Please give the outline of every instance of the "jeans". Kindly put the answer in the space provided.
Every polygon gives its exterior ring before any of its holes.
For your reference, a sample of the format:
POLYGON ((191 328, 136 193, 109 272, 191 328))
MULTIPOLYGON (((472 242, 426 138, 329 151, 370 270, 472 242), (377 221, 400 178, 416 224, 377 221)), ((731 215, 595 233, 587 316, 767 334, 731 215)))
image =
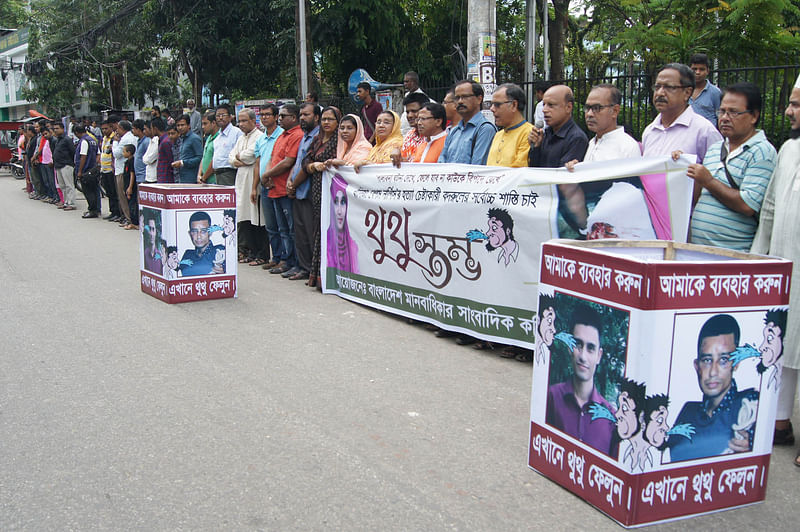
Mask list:
POLYGON ((261 187, 261 191, 262 211, 264 218, 268 241, 271 251, 273 261, 278 262, 285 259, 285 254, 281 239, 278 225, 275 213, 274 203, 275 199, 267 197, 267 191, 261 187))
POLYGON ((293 203, 293 199, 286 196, 276 198, 272 198, 272 202, 282 244, 284 256, 282 258, 290 268, 296 266, 296 257, 294 247, 294 238, 293 203))
POLYGON ((52 199, 58 200, 59 198, 55 181, 55 176, 53 168, 43 163, 39 165, 41 174, 42 184, 45 195, 52 199))

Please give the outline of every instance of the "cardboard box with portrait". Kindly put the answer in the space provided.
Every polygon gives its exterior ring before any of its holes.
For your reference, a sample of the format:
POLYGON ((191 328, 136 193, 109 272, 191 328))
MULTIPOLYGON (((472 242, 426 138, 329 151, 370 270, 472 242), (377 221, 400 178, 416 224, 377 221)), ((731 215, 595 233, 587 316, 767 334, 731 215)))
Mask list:
POLYGON ((139 188, 141 247, 140 255, 141 291, 170 303, 236 297, 237 281, 236 193, 234 187, 211 185, 165 185, 143 184, 139 188))
POLYGON ((791 274, 791 261, 666 241, 638 242, 605 240, 596 242, 552 241, 543 245, 539 290, 531 404, 529 466, 573 492, 625 526, 636 526, 749 504, 765 497, 791 274))

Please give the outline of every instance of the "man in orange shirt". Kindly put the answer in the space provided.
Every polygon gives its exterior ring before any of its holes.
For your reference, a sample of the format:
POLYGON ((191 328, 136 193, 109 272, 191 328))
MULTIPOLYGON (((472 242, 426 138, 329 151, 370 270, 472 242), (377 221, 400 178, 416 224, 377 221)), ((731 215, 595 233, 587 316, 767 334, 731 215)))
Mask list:
POLYGON ((446 110, 444 106, 440 104, 431 102, 424 105, 419 111, 417 115, 417 128, 421 136, 424 137, 424 142, 418 146, 413 158, 413 162, 429 162, 433 163, 437 162, 443 148, 446 138, 447 133, 446 129, 447 119, 446 110))
POLYGON ((261 176, 262 185, 268 190, 268 204, 271 204, 274 210, 281 241, 281 255, 273 257, 273 261, 278 263, 269 271, 273 274, 283 274, 296 267, 296 256, 294 248, 294 231, 292 205, 293 199, 287 196, 287 179, 294 165, 303 133, 299 123, 299 106, 289 103, 280 108, 278 116, 279 124, 284 131, 275 142, 271 157, 271 168, 261 176))

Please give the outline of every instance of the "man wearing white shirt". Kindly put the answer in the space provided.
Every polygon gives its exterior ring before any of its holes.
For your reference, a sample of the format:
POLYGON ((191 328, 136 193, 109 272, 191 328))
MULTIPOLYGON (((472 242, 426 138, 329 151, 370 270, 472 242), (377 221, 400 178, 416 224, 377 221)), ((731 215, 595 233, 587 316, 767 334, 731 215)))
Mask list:
MULTIPOLYGON (((617 124, 621 100, 621 92, 612 84, 602 84, 593 87, 587 97, 584 110, 587 129, 595 133, 595 137, 590 140, 583 161, 586 162, 641 157, 641 150, 638 142, 625 132, 623 127, 617 124)), ((570 170, 577 161, 571 161, 566 165, 570 170)))
POLYGON ((125 162, 125 158, 123 152, 123 147, 127 145, 138 146, 138 140, 132 132, 132 123, 126 120, 121 120, 116 124, 117 134, 112 144, 112 153, 114 157, 114 163, 115 183, 119 205, 125 219, 119 224, 138 223, 138 220, 132 220, 129 206, 126 194, 126 189, 123 178, 125 162))
POLYGON ((143 161, 146 166, 146 174, 145 181, 148 183, 153 183, 157 182, 157 174, 158 152, 159 136, 155 134, 151 127, 151 121, 146 121, 145 130, 144 129, 145 134, 150 140, 148 147, 143 157, 143 161))
POLYGON ((217 107, 215 116, 219 129, 219 133, 214 140, 214 145, 213 166, 216 178, 217 184, 230 186, 235 185, 237 171, 229 161, 229 156, 231 151, 239 138, 243 134, 241 130, 230 123, 232 118, 230 107, 226 104, 222 104, 217 107))
MULTIPOLYGON (((574 194, 567 201, 581 225, 581 232, 588 239, 623 237, 639 239, 656 238, 650 222, 646 202, 638 179, 583 183, 574 189, 574 194), (629 214, 636 212, 636 223, 632 224, 621 213, 629 214)), ((587 128, 596 134, 589 142, 583 163, 642 157, 640 145, 617 124, 621 101, 621 92, 612 84, 600 84, 593 87, 587 97, 584 107, 587 128)), ((573 171, 578 161, 573 159, 564 165, 569 171, 573 171)))

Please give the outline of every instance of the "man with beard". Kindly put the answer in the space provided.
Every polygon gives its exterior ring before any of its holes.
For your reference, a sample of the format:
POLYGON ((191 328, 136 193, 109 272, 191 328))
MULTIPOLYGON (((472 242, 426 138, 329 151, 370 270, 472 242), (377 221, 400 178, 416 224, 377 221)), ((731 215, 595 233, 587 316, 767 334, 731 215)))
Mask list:
POLYGON ((295 162, 287 182, 287 193, 293 200, 294 241, 297 264, 292 268, 281 275, 291 280, 308 279, 313 255, 315 229, 313 221, 314 216, 310 190, 311 181, 302 169, 302 165, 308 150, 319 131, 319 123, 321 115, 320 107, 312 103, 305 103, 300 106, 299 118, 300 126, 303 132, 295 162))
MULTIPOLYGON (((779 152, 775 168, 761 207, 759 225, 751 248, 752 252, 779 256, 796 262, 800 260, 800 169, 800 76, 794 85, 785 113, 791 125, 790 139, 785 142, 779 152)), ((794 405, 800 367, 800 348, 797 344, 783 345, 783 370, 777 408, 774 444, 779 445, 792 445, 795 441, 790 421, 794 405)), ((789 313, 783 333, 790 338, 796 338, 800 332, 800 312, 789 313)), ((800 297, 800 283, 792 283, 790 291, 790 305, 797 305, 800 297)), ((793 462, 800 467, 800 453, 793 462)))

